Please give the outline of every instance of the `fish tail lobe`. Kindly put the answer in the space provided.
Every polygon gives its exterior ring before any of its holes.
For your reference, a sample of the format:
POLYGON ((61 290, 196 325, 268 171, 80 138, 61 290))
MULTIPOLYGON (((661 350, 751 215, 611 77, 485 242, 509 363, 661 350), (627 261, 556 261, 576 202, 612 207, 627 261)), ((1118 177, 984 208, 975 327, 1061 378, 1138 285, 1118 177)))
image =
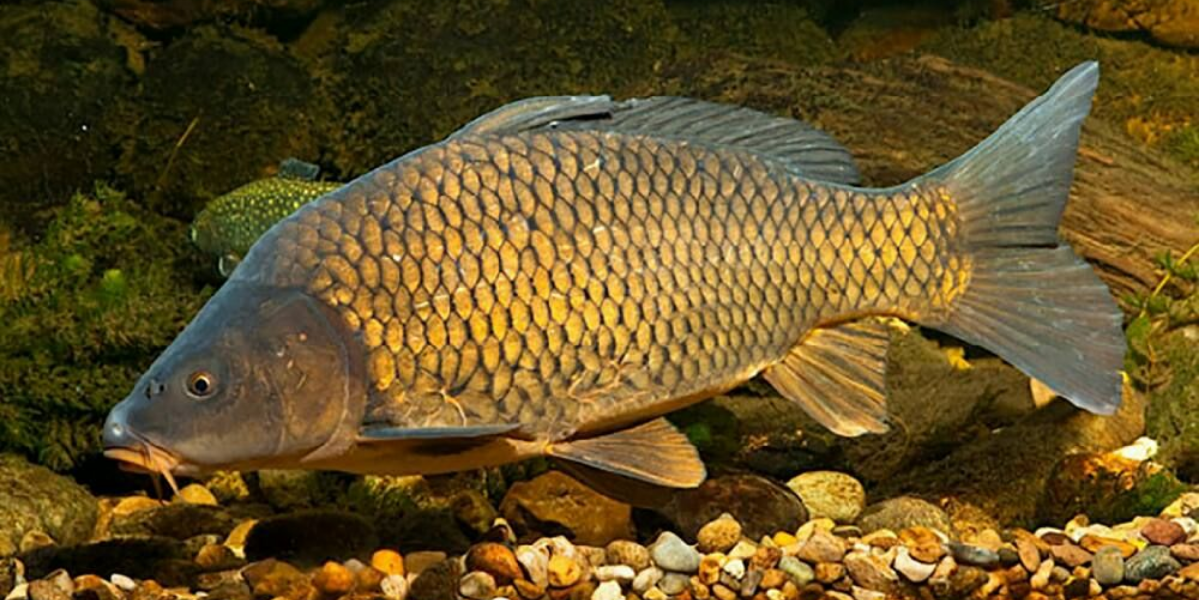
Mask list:
POLYGON ((1077 406, 1098 414, 1112 414, 1120 404, 1122 389, 1121 372, 1126 345, 1121 326, 1122 314, 1109 290, 1087 263, 1059 238, 1057 231, 1070 189, 1082 122, 1087 116, 1098 80, 1098 64, 1090 62, 1077 66, 975 148, 925 177, 941 186, 958 207, 961 238, 972 268, 966 287, 940 322, 928 324, 993 352, 1040 381, 1077 406))

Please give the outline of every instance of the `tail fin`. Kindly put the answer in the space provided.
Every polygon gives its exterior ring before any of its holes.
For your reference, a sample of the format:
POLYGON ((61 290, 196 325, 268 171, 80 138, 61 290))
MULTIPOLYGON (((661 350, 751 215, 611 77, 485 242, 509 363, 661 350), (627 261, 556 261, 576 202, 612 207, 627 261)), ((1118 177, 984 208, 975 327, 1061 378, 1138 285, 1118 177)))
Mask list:
POLYGON ((1121 371, 1126 344, 1121 327, 1122 314, 1108 289, 1088 265, 1057 237, 1057 228, 1069 193, 1082 120, 1087 116, 1098 79, 1098 64, 1090 62, 1077 66, 975 148, 927 176, 939 180, 958 205, 964 242, 974 262, 970 282, 949 316, 937 327, 955 336, 988 349, 1042 382, 1077 406, 1099 414, 1113 414, 1121 401, 1121 371))

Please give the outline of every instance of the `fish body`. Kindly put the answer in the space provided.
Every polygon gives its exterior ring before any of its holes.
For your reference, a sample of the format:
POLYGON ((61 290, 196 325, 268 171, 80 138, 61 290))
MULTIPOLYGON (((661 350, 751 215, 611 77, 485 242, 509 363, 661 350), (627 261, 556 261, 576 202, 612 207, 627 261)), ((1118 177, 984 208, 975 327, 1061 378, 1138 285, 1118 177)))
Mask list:
POLYGON ((1057 240, 1056 225, 1068 192, 1079 130, 1096 83, 1096 66, 1076 68, 974 150, 922 178, 887 189, 860 188, 849 154, 826 135, 798 122, 737 108, 675 97, 616 102, 604 97, 537 98, 506 106, 468 125, 445 141, 401 157, 308 204, 267 231, 212 300, 110 416, 105 441, 115 459, 130 460, 129 447, 150 448, 143 466, 180 472, 215 468, 302 467, 369 473, 435 473, 547 455, 600 478, 609 474, 658 486, 691 488, 705 479, 704 467, 685 438, 660 417, 759 375, 831 431, 849 436, 886 431, 886 327, 871 317, 894 316, 943 330, 993 350, 1087 410, 1108 414, 1119 404, 1123 340, 1116 303, 1089 267, 1057 240))
POLYGON ((191 240, 202 250, 218 258, 220 272, 227 277, 258 238, 272 226, 304 205, 341 186, 340 182, 316 181, 317 167, 294 159, 282 161, 278 175, 248 183, 212 200, 195 218, 190 230, 191 240))

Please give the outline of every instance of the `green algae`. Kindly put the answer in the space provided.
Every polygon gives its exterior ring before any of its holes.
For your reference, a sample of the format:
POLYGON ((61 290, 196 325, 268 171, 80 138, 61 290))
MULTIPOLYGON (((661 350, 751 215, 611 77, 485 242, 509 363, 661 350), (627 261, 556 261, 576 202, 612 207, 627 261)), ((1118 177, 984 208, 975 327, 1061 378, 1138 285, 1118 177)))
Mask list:
POLYGON ((175 337, 211 292, 191 280, 197 264, 187 244, 183 224, 140 209, 128 197, 100 184, 91 195, 78 194, 66 205, 55 210, 43 237, 35 243, 10 242, 0 250, 0 270, 6 283, 0 302, 0 448, 14 450, 54 469, 65 469, 99 449, 100 426, 109 408, 125 395, 155 355, 175 337))
POLYGON ((680 32, 679 54, 703 54, 715 51, 730 52, 750 57, 776 59, 792 65, 805 66, 829 62, 837 57, 838 51, 828 34, 816 23, 808 7, 792 2, 764 2, 746 3, 703 1, 668 2, 668 9, 680 32))

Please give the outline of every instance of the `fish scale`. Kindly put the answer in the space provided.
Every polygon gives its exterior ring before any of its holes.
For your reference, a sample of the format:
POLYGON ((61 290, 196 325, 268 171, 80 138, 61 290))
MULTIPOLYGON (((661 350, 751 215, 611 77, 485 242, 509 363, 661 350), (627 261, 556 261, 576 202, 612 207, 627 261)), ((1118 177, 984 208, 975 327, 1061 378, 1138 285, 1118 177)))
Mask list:
POLYGON ((920 320, 949 303, 970 274, 954 249, 953 206, 935 189, 872 193, 806 180, 774 161, 739 150, 640 135, 565 131, 514 134, 497 139, 458 139, 386 166, 301 212, 271 233, 282 249, 265 253, 273 284, 302 287, 339 310, 351 328, 361 332, 368 350, 372 393, 366 420, 415 427, 471 426, 518 421, 533 430, 559 436, 590 427, 617 414, 644 415, 667 400, 730 387, 783 356, 814 325, 859 313, 894 314, 920 320))

